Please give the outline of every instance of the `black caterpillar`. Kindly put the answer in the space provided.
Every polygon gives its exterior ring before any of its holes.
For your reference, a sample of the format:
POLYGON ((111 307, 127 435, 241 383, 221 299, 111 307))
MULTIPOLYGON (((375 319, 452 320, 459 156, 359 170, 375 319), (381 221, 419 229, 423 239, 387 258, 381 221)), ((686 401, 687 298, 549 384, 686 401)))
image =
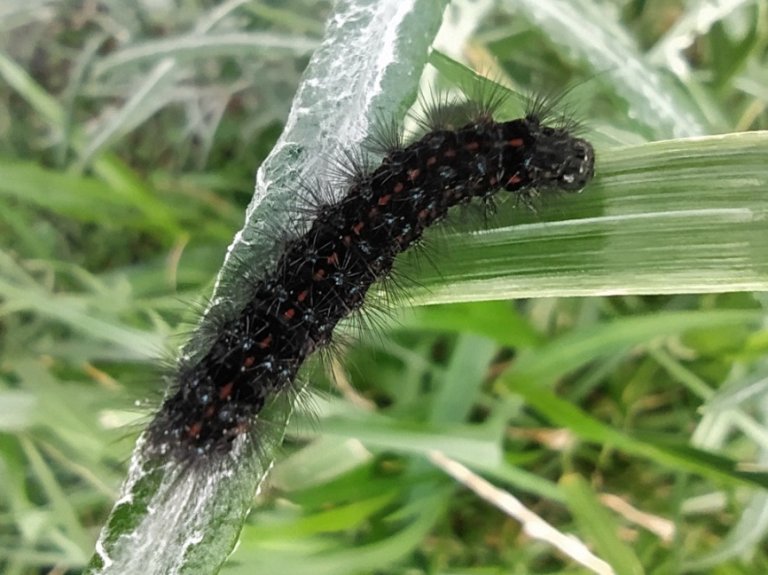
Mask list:
POLYGON ((305 359, 328 342, 337 323, 360 307, 370 286, 390 273, 396 256, 419 240, 426 228, 445 217, 450 207, 477 199, 489 203, 493 194, 503 189, 525 200, 534 193, 548 190, 578 192, 593 178, 594 152, 590 142, 573 136, 568 122, 546 126, 541 113, 531 112, 525 118, 496 123, 489 113, 477 113, 475 119, 456 129, 435 128, 407 146, 394 137, 378 167, 366 170, 354 160, 342 199, 318 206, 309 231, 287 242, 275 267, 253 286, 252 296, 240 310, 224 323, 209 348, 193 360, 182 361, 172 379, 170 391, 147 431, 149 453, 184 460, 229 451, 235 439, 250 431, 258 415, 270 398, 292 386, 305 359))

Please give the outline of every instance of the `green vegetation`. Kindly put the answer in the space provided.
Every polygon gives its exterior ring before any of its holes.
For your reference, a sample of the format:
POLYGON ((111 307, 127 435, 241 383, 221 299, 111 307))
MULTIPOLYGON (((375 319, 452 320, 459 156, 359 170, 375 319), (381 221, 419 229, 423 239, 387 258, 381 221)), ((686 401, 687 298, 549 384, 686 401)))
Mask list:
MULTIPOLYGON (((461 215, 429 237, 427 255, 400 261, 406 299, 374 329, 345 339, 330 363, 309 368, 314 418, 300 411, 223 573, 364 574, 586 573, 591 572, 502 512, 507 491, 561 533, 574 535, 617 573, 768 573, 768 473, 768 377, 766 316, 768 260, 768 10, 761 0, 722 3, 502 1, 479 19, 465 54, 474 67, 526 94, 570 90, 565 105, 581 118, 599 153, 598 179, 581 194, 545 202, 535 213, 506 201, 487 225, 461 215), (481 477, 501 491, 482 492, 481 477)), ((331 4, 309 0, 158 3, 52 3, 41 0, 5 0, 0 11, 0 571, 9 575, 82 572, 116 498, 138 433, 164 391, 157 360, 181 345, 204 304, 252 195, 254 174, 281 133, 303 70, 322 38, 331 4)), ((474 75, 456 63, 450 42, 429 55, 439 88, 472 84, 474 75)), ((475 12, 447 13, 446 22, 469 24, 475 12)), ((421 1, 422 16, 441 4, 421 1)))

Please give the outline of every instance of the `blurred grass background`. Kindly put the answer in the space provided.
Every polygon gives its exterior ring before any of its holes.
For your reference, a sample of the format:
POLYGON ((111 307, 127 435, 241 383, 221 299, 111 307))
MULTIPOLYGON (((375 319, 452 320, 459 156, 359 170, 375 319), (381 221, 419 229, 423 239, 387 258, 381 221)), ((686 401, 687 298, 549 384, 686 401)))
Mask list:
MULTIPOLYGON (((720 294, 535 299, 423 307, 403 314, 392 328, 344 348, 334 363, 338 388, 316 369, 318 423, 298 422, 225 573, 577 573, 578 566, 520 531, 519 525, 425 461, 424 452, 438 448, 513 493, 559 529, 581 537, 620 572, 768 573, 768 497, 755 478, 742 473, 765 463, 768 369, 764 294, 731 293, 726 282, 720 294)), ((303 67, 321 37, 329 2, 58 2, 5 0, 0 8, 0 569, 9 574, 78 573, 90 555, 97 533, 115 499, 136 434, 161 392, 155 356, 180 343, 210 285, 252 194, 254 173, 278 136, 303 67)), ((611 37, 627 38, 627 50, 663 79, 684 121, 651 125, 626 97, 633 89, 602 73, 610 60, 585 57, 578 38, 552 33, 558 3, 492 2, 465 54, 479 66, 493 56, 512 80, 527 91, 550 91, 584 81, 578 107, 597 143, 605 147, 661 139, 686 130, 706 134, 768 129, 768 7, 763 1, 713 3, 644 1, 584 3, 586 14, 611 37)))

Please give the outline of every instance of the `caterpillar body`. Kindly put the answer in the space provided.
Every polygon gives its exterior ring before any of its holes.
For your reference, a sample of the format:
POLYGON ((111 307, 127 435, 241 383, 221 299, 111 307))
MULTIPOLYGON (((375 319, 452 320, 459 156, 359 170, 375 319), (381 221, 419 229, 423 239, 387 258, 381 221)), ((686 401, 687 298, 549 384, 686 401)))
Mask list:
POLYGON ((418 242, 426 228, 445 218, 450 207, 475 201, 490 203, 496 193, 503 190, 527 201, 534 195, 553 191, 578 192, 594 177, 594 150, 589 142, 573 135, 573 126, 567 121, 549 121, 546 115, 535 109, 522 118, 496 122, 488 106, 457 123, 445 123, 445 109, 430 114, 436 120, 425 134, 406 146, 400 137, 385 138, 383 160, 371 168, 351 154, 338 201, 316 202, 308 229, 285 243, 276 263, 251 285, 243 305, 222 320, 207 350, 179 362, 171 381, 171 389, 148 428, 146 445, 149 453, 178 460, 204 459, 228 452, 236 439, 252 431, 261 410, 276 395, 294 386, 300 367, 311 354, 328 343, 338 322, 360 308, 371 285, 389 275, 397 255, 418 242))

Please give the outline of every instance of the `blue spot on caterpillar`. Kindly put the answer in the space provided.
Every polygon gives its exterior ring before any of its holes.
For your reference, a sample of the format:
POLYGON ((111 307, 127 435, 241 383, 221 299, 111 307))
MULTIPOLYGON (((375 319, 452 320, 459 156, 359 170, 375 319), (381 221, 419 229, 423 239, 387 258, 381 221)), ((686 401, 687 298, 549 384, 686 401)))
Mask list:
POLYGON ((589 142, 573 135, 573 125, 566 121, 549 123, 544 109, 536 105, 524 118, 497 122, 491 114, 499 102, 493 98, 478 108, 441 106, 428 112, 427 133, 406 146, 399 134, 384 134, 379 141, 384 157, 377 166, 369 167, 351 155, 343 166, 345 191, 337 201, 317 202, 307 231, 286 242, 276 264, 252 285, 243 305, 218 322, 218 332, 201 353, 181 360, 171 379, 171 389, 147 430, 145 446, 150 457, 169 457, 178 461, 194 461, 228 453, 236 439, 254 430, 254 421, 270 399, 295 385, 298 371, 309 356, 330 342, 336 324, 360 308, 371 285, 389 275, 397 255, 419 241, 425 229, 446 217, 449 208, 475 200, 491 204, 494 194, 503 190, 528 203, 533 195, 553 191, 578 192, 592 179, 594 171, 594 150, 589 142), (462 122, 445 121, 450 116, 464 113, 462 122))

